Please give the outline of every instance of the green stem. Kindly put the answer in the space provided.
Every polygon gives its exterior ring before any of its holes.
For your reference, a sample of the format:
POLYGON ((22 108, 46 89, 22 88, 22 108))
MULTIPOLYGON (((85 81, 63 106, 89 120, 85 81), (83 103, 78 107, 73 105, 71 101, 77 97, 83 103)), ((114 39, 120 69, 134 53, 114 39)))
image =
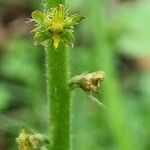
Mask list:
MULTIPOLYGON (((68 85, 69 72, 68 53, 67 49, 64 44, 61 43, 57 49, 56 50, 53 46, 52 48, 51 41, 47 42, 46 52, 47 68, 47 75, 48 75, 47 79, 49 106, 49 127, 50 133, 49 131, 50 145, 49 150, 69 150, 70 148, 70 98, 71 100, 70 91, 68 85)), ((64 4, 65 0, 45 0, 45 9, 48 10, 52 7, 56 7, 59 3, 64 4)))
POLYGON ((64 4, 65 2, 65 0, 45 0, 45 9, 49 10, 50 8, 55 7, 59 4, 64 4))
POLYGON ((70 90, 68 86, 69 70, 68 55, 68 51, 64 44, 61 43, 57 49, 56 49, 52 46, 50 41, 48 42, 47 43, 46 51, 47 63, 47 84, 48 88, 49 108, 49 114, 50 120, 49 118, 49 123, 50 135, 49 133, 50 139, 50 150, 69 150, 70 148, 70 101, 71 97, 70 94, 70 90))

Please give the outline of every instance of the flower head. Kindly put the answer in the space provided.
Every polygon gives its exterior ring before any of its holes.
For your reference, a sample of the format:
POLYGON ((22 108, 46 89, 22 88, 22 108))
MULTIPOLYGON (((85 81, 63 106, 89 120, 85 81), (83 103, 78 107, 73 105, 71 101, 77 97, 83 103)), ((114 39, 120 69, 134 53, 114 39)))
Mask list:
POLYGON ((99 72, 95 72, 86 74, 85 73, 80 75, 78 75, 72 78, 71 82, 70 83, 70 87, 74 89, 75 88, 77 87, 82 89, 82 90, 86 92, 91 93, 97 92, 97 89, 100 87, 101 83, 105 78, 105 73, 102 71, 97 71, 99 72))
POLYGON ((30 134, 27 129, 23 128, 22 130, 21 128, 19 135, 16 139, 16 141, 18 145, 18 149, 21 150, 37 150, 46 149, 46 147, 49 142, 46 137, 39 133, 30 134))
POLYGON ((34 38, 37 43, 43 44, 43 42, 49 39, 52 39, 53 45, 56 48, 58 48, 60 42, 64 42, 72 46, 74 42, 73 30, 74 25, 78 24, 84 17, 80 15, 77 14, 73 15, 70 16, 68 13, 68 8, 61 4, 60 4, 55 8, 50 9, 50 11, 44 13, 38 10, 34 11, 32 14, 32 20, 36 22, 35 29, 32 31, 36 33, 35 34, 34 38))
POLYGON ((27 131, 27 130, 23 128, 23 129, 20 130, 20 133, 18 138, 16 138, 16 141, 18 145, 18 149, 21 150, 31 150, 32 148, 30 141, 30 136, 27 131))
POLYGON ((106 109, 107 107, 101 102, 96 98, 92 95, 97 92, 99 87, 100 87, 102 82, 105 78, 105 72, 101 71, 97 71, 99 72, 87 73, 81 74, 76 76, 72 78, 69 84, 70 88, 72 89, 79 88, 83 90, 86 94, 88 98, 89 99, 96 102, 98 105, 106 109))

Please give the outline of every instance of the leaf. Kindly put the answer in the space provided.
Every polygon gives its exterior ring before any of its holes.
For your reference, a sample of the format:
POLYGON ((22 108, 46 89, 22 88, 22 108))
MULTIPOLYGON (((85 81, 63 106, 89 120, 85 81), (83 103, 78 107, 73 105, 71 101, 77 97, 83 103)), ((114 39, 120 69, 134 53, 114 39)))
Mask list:
POLYGON ((66 30, 63 35, 63 38, 64 42, 65 42, 69 45, 73 46, 73 44, 75 40, 74 36, 73 36, 72 32, 71 32, 68 30, 66 30))
POLYGON ((50 19, 42 12, 38 10, 37 10, 33 12, 32 13, 32 17, 35 21, 36 22, 41 25, 45 27, 47 27, 50 21, 50 19))

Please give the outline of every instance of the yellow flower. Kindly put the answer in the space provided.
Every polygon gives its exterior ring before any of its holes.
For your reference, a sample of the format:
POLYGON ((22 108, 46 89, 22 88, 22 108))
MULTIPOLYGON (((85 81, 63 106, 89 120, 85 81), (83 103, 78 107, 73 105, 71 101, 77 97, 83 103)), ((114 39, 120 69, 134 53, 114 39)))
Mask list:
POLYGON ((49 142, 47 138, 41 134, 37 133, 31 134, 28 133, 27 129, 23 128, 22 130, 21 128, 19 135, 16 139, 16 141, 18 145, 18 149, 21 150, 38 150, 46 148, 46 147, 49 142))
POLYGON ((21 129, 20 133, 18 138, 16 138, 16 141, 18 145, 18 149, 21 150, 32 150, 32 147, 30 141, 30 136, 27 132, 27 130, 23 128, 24 129, 21 129))
POLYGON ((77 14, 73 15, 70 16, 68 13, 68 8, 61 4, 60 4, 55 8, 53 8, 49 11, 45 13, 41 12, 42 11, 37 10, 32 13, 32 20, 36 22, 35 29, 32 31, 35 32, 34 40, 38 43, 44 44, 42 43, 49 39, 52 39, 53 45, 56 48, 58 48, 60 42, 64 42, 72 46, 74 42, 73 30, 73 26, 80 22, 84 17, 80 15, 77 14))
POLYGON ((60 38, 59 34, 53 34, 52 36, 53 44, 55 48, 58 48, 59 44, 61 38, 60 38))

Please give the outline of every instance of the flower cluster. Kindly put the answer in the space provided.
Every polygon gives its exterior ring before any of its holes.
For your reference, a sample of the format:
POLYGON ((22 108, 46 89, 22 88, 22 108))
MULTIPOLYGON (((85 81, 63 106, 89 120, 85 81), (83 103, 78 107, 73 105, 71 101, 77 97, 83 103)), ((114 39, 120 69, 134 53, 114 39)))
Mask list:
POLYGON ((97 72, 91 73, 78 75, 72 78, 71 82, 70 83, 70 87, 74 89, 75 88, 77 87, 82 89, 82 90, 86 92, 91 93, 97 92, 98 87, 100 87, 101 83, 105 78, 105 73, 103 71, 99 71, 97 72))
POLYGON ((79 23, 84 17, 78 14, 72 15, 70 16, 68 13, 68 8, 61 4, 59 4, 56 8, 52 8, 47 12, 44 13, 38 10, 34 11, 32 14, 32 18, 31 20, 36 22, 35 29, 31 32, 35 32, 35 34, 34 38, 36 43, 44 44, 42 43, 49 39, 52 39, 53 45, 56 48, 58 48, 60 42, 64 42, 68 44, 69 45, 73 46, 74 40, 73 32, 74 26, 75 25, 79 23))
POLYGON ((69 85, 72 90, 76 88, 79 88, 83 90, 86 94, 88 98, 89 99, 97 103, 99 106, 104 108, 105 110, 107 107, 105 105, 92 95, 97 92, 98 92, 98 88, 99 88, 102 82, 105 78, 105 72, 101 71, 97 71, 99 72, 87 73, 86 75, 86 73, 79 75, 76 76, 72 78, 69 84, 69 85))
POLYGON ((16 141, 18 145, 18 149, 21 150, 46 150, 46 148, 45 144, 49 143, 48 142, 46 138, 47 137, 45 137, 41 134, 37 133, 31 134, 28 133, 27 129, 23 129, 25 128, 21 129, 20 133, 18 137, 17 139, 16 137, 16 141))

